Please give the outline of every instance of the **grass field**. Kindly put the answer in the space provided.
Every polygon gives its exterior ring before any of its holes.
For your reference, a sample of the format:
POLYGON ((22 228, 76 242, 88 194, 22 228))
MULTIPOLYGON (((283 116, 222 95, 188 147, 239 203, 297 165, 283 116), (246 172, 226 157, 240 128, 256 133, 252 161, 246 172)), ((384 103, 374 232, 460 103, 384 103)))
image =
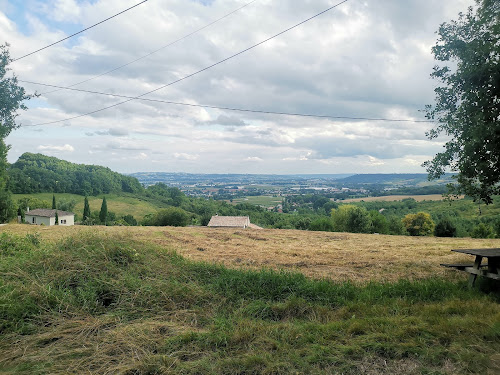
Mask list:
POLYGON ((237 198, 233 199, 233 204, 242 203, 246 203, 263 206, 264 207, 268 207, 275 206, 282 203, 283 198, 281 197, 265 196, 249 196, 247 197, 241 198, 237 198))
MULTIPOLYGON (((222 264, 231 268, 246 268, 259 269, 263 267, 278 270, 288 270, 299 271, 307 276, 319 279, 326 278, 338 281, 364 282, 377 281, 396 281, 400 279, 418 280, 436 276, 453 279, 464 278, 464 274, 442 268, 439 263, 452 263, 472 261, 465 255, 451 253, 450 249, 467 248, 500 247, 500 239, 445 238, 397 236, 270 229, 260 230, 218 229, 203 227, 126 227, 126 233, 141 242, 175 250, 180 254, 193 260, 222 264)), ((11 225, 0 228, 0 232, 5 231, 22 235, 38 233, 43 240, 56 241, 74 233, 89 232, 97 232, 109 236, 121 234, 125 230, 121 227, 85 226, 63 227, 42 227, 26 225, 11 225)))
POLYGON ((374 197, 369 197, 343 200, 342 202, 348 203, 366 201, 364 202, 385 201, 402 201, 400 200, 411 198, 418 202, 427 201, 441 201, 445 198, 440 194, 433 194, 429 195, 394 195, 374 197))
POLYGON ((439 262, 471 261, 467 257, 449 253, 449 249, 464 247, 500 247, 500 240, 443 239, 278 230, 255 230, 155 227, 37 227, 26 225, 7 225, 0 228, 0 374, 286 374, 411 374, 474 374, 497 375, 500 369, 500 292, 494 291, 498 284, 482 283, 481 289, 467 290, 466 274, 439 268, 439 262))
MULTIPOLYGON (((157 212, 158 208, 154 205, 138 198, 124 195, 108 194, 110 195, 106 195, 108 210, 114 212, 119 217, 130 214, 131 215, 138 220, 142 220, 146 214, 157 212)), ((84 204, 84 197, 79 195, 64 193, 55 193, 56 201, 63 200, 73 200, 77 202, 73 212, 81 218, 84 204)), ((52 193, 40 193, 36 194, 14 194, 13 199, 21 199, 27 197, 32 197, 52 203, 52 193)), ((90 196, 88 198, 91 211, 100 211, 103 196, 96 197, 90 196)))

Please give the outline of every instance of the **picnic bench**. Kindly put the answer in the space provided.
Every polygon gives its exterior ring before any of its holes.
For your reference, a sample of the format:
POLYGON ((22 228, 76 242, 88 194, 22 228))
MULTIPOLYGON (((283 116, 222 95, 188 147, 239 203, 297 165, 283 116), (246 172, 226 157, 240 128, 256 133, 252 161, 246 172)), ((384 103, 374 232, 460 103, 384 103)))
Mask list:
POLYGON ((500 248, 490 248, 488 249, 455 249, 450 251, 476 256, 473 264, 441 264, 441 266, 448 267, 467 272, 470 274, 469 279, 469 287, 473 287, 478 275, 496 280, 500 280, 500 248), (487 258, 487 264, 482 264, 483 258, 487 258))

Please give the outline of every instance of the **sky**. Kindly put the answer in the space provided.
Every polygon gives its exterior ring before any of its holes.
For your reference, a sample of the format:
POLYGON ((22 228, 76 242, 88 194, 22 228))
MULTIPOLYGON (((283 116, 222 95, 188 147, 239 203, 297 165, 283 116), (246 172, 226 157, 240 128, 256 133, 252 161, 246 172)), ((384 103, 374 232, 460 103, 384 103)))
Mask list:
MULTIPOLYGON (((436 43, 438 26, 453 19, 474 4, 474 0, 350 0, 294 29, 233 58, 176 83, 171 83, 208 67, 264 40, 340 2, 336 0, 151 0, 68 40, 10 64, 13 73, 21 80, 67 87, 86 80, 73 88, 108 93, 104 95, 55 89, 22 82, 28 93, 37 92, 40 96, 27 102, 29 108, 17 117, 21 126, 7 137, 6 143, 12 145, 7 158, 12 162, 25 152, 41 153, 77 163, 102 165, 123 173, 155 171, 201 173, 267 173, 271 174, 342 173, 426 173, 421 164, 443 149, 445 138, 430 140, 424 135, 434 125, 424 122, 424 105, 433 103, 436 83, 429 77, 435 63, 431 50, 436 43), (341 117, 404 119, 409 122, 336 119, 245 112, 135 100, 85 116, 69 119, 125 101, 111 94, 135 97, 167 85, 161 89, 142 98, 208 106, 341 117), (140 58, 140 60, 105 75, 101 74, 140 58), (205 28, 203 28, 239 8, 236 12, 205 28)), ((140 2, 135 0, 0 0, 0 43, 9 43, 11 57, 15 59, 83 29, 140 2)))

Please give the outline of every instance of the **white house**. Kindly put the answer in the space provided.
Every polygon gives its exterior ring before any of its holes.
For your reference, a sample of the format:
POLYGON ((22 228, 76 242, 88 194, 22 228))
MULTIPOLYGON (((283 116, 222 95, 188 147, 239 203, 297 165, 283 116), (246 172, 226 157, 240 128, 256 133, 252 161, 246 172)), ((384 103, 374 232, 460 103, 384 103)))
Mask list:
POLYGON ((29 224, 38 225, 42 225, 51 226, 55 225, 56 211, 58 215, 59 225, 66 226, 70 226, 74 225, 74 213, 59 210, 51 209, 36 209, 32 210, 28 210, 25 214, 25 222, 29 224))

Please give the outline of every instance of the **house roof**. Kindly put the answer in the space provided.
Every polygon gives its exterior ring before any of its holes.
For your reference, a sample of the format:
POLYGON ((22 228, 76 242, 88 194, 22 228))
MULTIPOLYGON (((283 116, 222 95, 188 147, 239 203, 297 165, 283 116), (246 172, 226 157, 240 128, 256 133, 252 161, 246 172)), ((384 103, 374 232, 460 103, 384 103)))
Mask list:
MULTIPOLYGON (((36 209, 28 211, 24 214, 26 215, 44 217, 55 217, 56 213, 56 209, 36 209)), ((74 213, 57 210, 58 215, 59 217, 68 216, 72 216, 75 214, 74 213)))
POLYGON ((245 227, 250 225, 250 220, 248 216, 213 216, 208 224, 209 227, 245 227))

